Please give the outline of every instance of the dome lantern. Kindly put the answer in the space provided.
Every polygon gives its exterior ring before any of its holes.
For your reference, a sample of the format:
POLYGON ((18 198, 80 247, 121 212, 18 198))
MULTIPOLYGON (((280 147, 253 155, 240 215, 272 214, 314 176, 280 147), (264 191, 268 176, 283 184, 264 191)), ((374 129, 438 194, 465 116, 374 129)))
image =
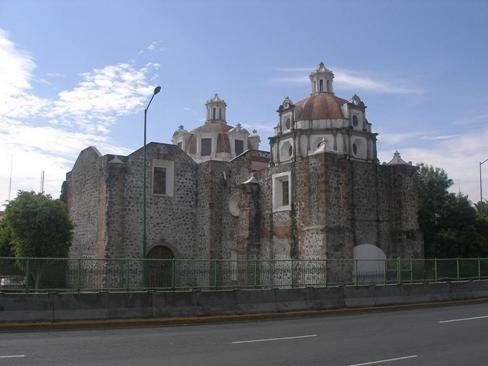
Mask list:
POLYGON ((330 70, 326 68, 323 62, 321 62, 315 71, 312 72, 309 76, 311 82, 312 94, 325 93, 333 93, 333 82, 334 74, 330 70))
POLYGON ((207 116, 206 123, 226 123, 226 104, 224 100, 219 97, 217 93, 216 93, 213 98, 207 101, 206 105, 207 109, 207 116))

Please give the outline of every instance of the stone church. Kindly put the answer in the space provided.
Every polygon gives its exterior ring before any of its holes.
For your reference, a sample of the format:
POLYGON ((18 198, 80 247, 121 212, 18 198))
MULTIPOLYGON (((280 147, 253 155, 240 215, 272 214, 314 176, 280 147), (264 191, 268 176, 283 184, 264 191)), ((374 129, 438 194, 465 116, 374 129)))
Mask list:
POLYGON ((232 126, 227 123, 227 104, 217 94, 206 103, 206 123, 190 132, 180 126, 174 133, 171 144, 151 142, 147 146, 147 250, 142 254, 143 176, 143 147, 126 156, 108 154, 102 156, 94 146, 82 151, 63 185, 62 195, 67 202, 70 216, 75 226, 70 256, 94 258, 152 258, 250 260, 318 260, 340 258, 414 258, 423 256, 423 241, 417 219, 416 167, 402 160, 398 152, 388 164, 378 162, 376 146, 377 136, 366 116, 366 106, 356 94, 348 100, 335 96, 333 82, 334 74, 321 63, 310 75, 311 94, 297 103, 286 97, 278 108, 278 117, 268 152, 260 149, 260 139, 256 131, 249 132, 239 124, 232 126))

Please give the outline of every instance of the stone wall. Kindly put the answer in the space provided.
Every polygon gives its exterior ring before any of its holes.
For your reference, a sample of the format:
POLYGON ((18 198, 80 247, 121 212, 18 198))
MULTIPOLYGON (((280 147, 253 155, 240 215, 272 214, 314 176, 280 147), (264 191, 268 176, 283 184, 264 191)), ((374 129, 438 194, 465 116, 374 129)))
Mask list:
POLYGON ((376 245, 386 252, 387 257, 401 256, 405 258, 422 256, 422 242, 417 221, 417 205, 415 179, 415 166, 383 166, 373 163, 349 160, 338 154, 323 153, 307 157, 292 163, 281 164, 264 171, 260 176, 260 203, 262 220, 261 243, 270 240, 270 257, 275 259, 280 258, 320 259, 331 258, 352 258, 354 246, 366 243, 376 245), (273 212, 271 185, 272 174, 291 171, 293 209, 288 211, 273 212))
POLYGON ((101 197, 101 193, 105 191, 105 183, 103 177, 103 166, 102 162, 103 158, 95 148, 89 147, 81 152, 71 172, 67 174, 65 197, 67 198, 67 203, 70 217, 74 224, 73 240, 70 249, 69 257, 94 257, 104 250, 105 243, 101 241, 104 237, 104 221, 106 205, 105 197, 101 197))
MULTIPOLYGON (((154 246, 163 245, 171 249, 177 258, 191 258, 193 254, 193 249, 196 225, 197 179, 197 173, 198 165, 177 146, 168 144, 150 143, 147 147, 147 161, 148 165, 146 187, 147 217, 147 240, 146 255, 154 246), (156 160, 170 161, 174 162, 174 196, 153 195, 152 184, 153 163, 156 160)), ((127 157, 124 190, 124 210, 118 212, 119 217, 123 216, 124 228, 124 237, 119 239, 124 243, 125 256, 134 257, 142 257, 142 251, 143 185, 143 149, 139 149, 127 157)), ((114 238, 113 245, 118 245, 116 238, 114 238)))
MULTIPOLYGON (((415 167, 404 165, 379 165, 375 163, 348 159, 343 155, 326 152, 266 168, 270 153, 251 150, 228 162, 210 161, 198 164, 175 145, 151 143, 147 146, 147 253, 155 246, 162 245, 170 248, 177 259, 202 259, 223 260, 228 262, 212 262, 209 268, 201 268, 210 275, 200 277, 203 282, 215 281, 232 283, 239 278, 222 278, 222 266, 239 266, 238 261, 259 259, 272 260, 353 258, 354 247, 361 244, 372 244, 382 249, 389 258, 399 256, 403 258, 423 257, 423 243, 417 220, 417 200, 415 167), (168 162, 174 165, 174 193, 170 195, 155 195, 152 190, 152 167, 159 162, 168 162), (273 174, 290 172, 292 209, 273 212, 273 174)), ((67 175, 66 192, 70 214, 75 224, 75 234, 70 256, 84 256, 103 258, 142 257, 143 155, 142 148, 126 157, 110 155, 101 157, 95 149, 89 148, 81 153, 71 173, 67 175)), ((278 280, 283 283, 284 278, 272 278, 263 273, 251 274, 263 284, 278 280)), ((133 268, 134 275, 142 278, 142 268, 133 268)), ((329 268, 328 275, 345 270, 329 268)), ((278 277, 280 271, 269 271, 278 277)), ((318 280, 311 276, 311 284, 318 280)), ((293 284, 293 274, 288 280, 293 284)))

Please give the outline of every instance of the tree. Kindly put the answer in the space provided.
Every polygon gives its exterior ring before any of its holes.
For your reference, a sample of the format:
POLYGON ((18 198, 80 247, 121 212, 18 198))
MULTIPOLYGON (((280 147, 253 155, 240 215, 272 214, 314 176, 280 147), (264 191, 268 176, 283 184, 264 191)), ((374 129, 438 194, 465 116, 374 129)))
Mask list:
MULTIPOLYGON (((54 200, 48 195, 32 192, 20 191, 16 199, 10 201, 6 208, 5 221, 11 232, 12 237, 13 251, 16 257, 49 257, 64 258, 68 256, 69 247, 71 243, 73 226, 69 218, 65 203, 58 199, 54 200)), ((39 261, 32 261, 30 271, 34 278, 36 288, 38 287, 46 266, 39 261)))
POLYGON ((443 258, 488 256, 488 220, 484 221, 465 195, 449 193, 448 189, 453 183, 444 170, 421 164, 418 171, 419 217, 419 225, 424 234, 424 249, 426 257, 436 257, 443 258))
POLYGON ((424 251, 426 257, 434 257, 441 251, 436 240, 436 236, 439 231, 439 223, 448 195, 448 188, 453 184, 452 180, 448 178, 447 173, 442 169, 422 164, 419 164, 418 176, 419 224, 421 230, 424 236, 424 251))
POLYGON ((8 225, 6 220, 2 220, 1 222, 0 220, 0 257, 10 257, 14 256, 13 247, 13 239, 11 231, 8 225))
POLYGON ((488 202, 486 201, 480 201, 474 205, 477 213, 478 217, 488 217, 488 202))

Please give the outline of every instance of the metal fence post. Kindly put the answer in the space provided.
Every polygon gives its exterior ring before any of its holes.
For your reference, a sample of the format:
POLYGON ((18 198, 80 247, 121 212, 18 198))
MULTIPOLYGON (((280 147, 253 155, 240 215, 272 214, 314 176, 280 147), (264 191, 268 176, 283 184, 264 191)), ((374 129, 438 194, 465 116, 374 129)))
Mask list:
POLYGON ((413 282, 413 263, 411 258, 410 261, 410 282, 413 282))
POLYGON ((176 261, 174 257, 172 260, 172 288, 174 292, 176 285, 176 261))
POLYGON ((81 292, 81 258, 78 258, 78 262, 77 279, 77 286, 78 292, 81 292))
POLYGON ((324 277, 325 287, 327 287, 328 273, 327 275, 328 263, 328 259, 325 259, 324 264, 324 277))
POLYGON ((130 260, 127 256, 125 261, 126 265, 126 288, 129 293, 130 290, 130 260))
POLYGON ((437 262, 437 258, 434 258, 434 281, 437 282, 438 280, 438 275, 437 262))
POLYGON ((461 280, 460 279, 460 265, 459 258, 457 258, 456 261, 456 267, 457 273, 456 271, 457 275, 457 281, 461 280))
POLYGON ((478 259, 478 279, 481 280, 481 260, 479 256, 478 259))
POLYGON ((214 262, 214 286, 216 290, 217 288, 217 259, 215 259, 214 262))
POLYGON ((354 285, 357 286, 358 284, 358 280, 357 261, 359 260, 355 259, 354 260, 354 285))
POLYGON ((254 287, 257 288, 258 284, 258 280, 257 275, 258 271, 257 270, 257 260, 255 260, 254 263, 254 287))
POLYGON ((28 258, 26 259, 25 276, 25 289, 27 293, 29 291, 30 273, 30 258, 28 258))
POLYGON ((397 259, 397 283, 401 284, 401 260, 399 256, 397 259))

